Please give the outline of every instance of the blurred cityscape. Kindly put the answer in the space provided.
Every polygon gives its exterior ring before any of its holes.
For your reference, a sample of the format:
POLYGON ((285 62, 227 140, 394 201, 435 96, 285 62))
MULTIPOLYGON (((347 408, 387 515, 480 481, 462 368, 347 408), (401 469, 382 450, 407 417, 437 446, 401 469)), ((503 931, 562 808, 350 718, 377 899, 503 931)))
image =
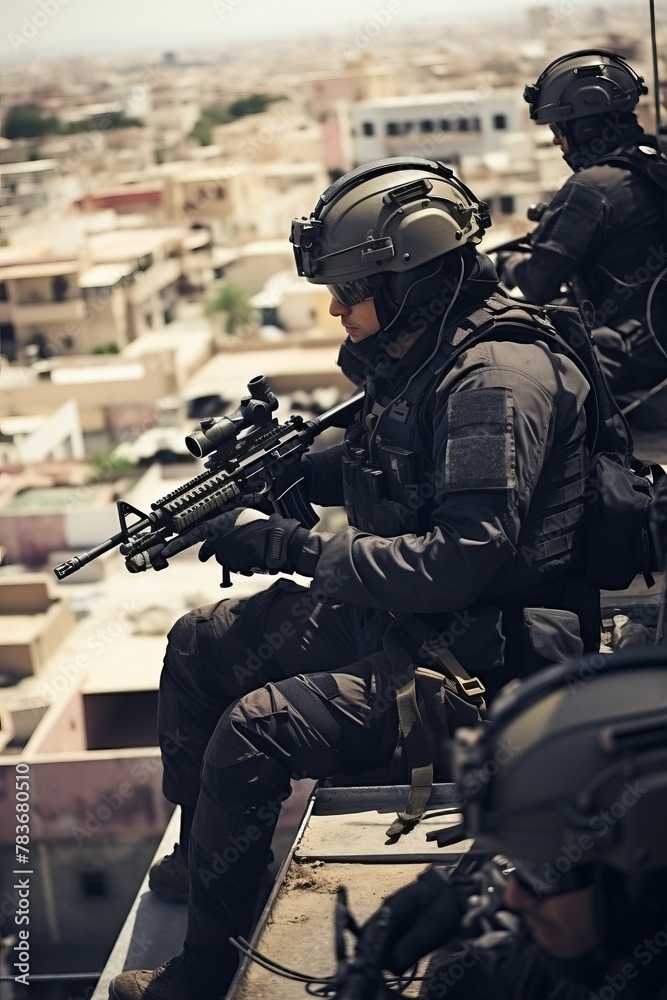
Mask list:
MULTIPOLYGON (((598 5, 578 0, 529 7, 502 22, 449 24, 436 1, 429 22, 411 22, 409 0, 383 0, 350 31, 227 46, 180 47, 176 37, 170 50, 33 61, 30 46, 53 8, 63 19, 58 0, 45 0, 6 37, 14 58, 0 72, 0 798, 11 807, 17 762, 26 762, 31 773, 31 975, 91 974, 32 984, 41 998, 89 997, 173 810, 163 797, 155 718, 158 680, 167 631, 186 609, 218 600, 219 569, 184 553, 162 574, 128 575, 116 550, 57 584, 52 567, 117 532, 119 498, 141 510, 200 471, 182 441, 200 419, 236 408, 250 378, 264 373, 280 401, 279 416, 321 413, 353 390, 336 366, 341 324, 329 316, 327 290, 296 277, 288 236, 292 217, 307 215, 330 182, 354 166, 385 156, 414 155, 443 160, 490 206, 493 226, 481 249, 490 249, 528 230, 527 208, 552 197, 569 173, 546 130, 532 126, 521 94, 551 58, 570 50, 602 45, 626 56, 650 86, 638 112, 646 131, 655 131, 652 58, 647 5, 598 5)), ((2 976, 13 976, 15 812, 3 808, 0 818, 2 976)), ((303 789, 284 812, 283 830, 292 830, 304 801, 303 789)), ((262 581, 235 577, 233 595, 244 597, 263 586, 262 581)), ((667 16, 658 17, 658 49, 665 52, 667 16)), ((342 514, 329 510, 319 524, 334 529, 342 514)), ((235 2, 217 2, 219 17, 233 17, 235 2)), ((18 997, 20 988, 5 979, 1 996, 18 997)))

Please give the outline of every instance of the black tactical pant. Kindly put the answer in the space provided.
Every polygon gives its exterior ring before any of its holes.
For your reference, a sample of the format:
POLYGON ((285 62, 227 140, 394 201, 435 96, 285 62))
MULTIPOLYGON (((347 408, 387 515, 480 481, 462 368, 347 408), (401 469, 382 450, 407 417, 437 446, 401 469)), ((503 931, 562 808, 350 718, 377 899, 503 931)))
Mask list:
POLYGON ((386 613, 342 604, 317 604, 307 590, 283 578, 262 593, 245 600, 221 602, 189 612, 176 623, 169 634, 160 688, 158 723, 164 768, 164 793, 169 800, 195 812, 189 849, 190 897, 184 957, 199 1000, 223 993, 237 965, 237 953, 226 939, 248 933, 259 888, 270 856, 270 845, 282 801, 290 795, 290 778, 321 778, 340 771, 352 774, 390 763, 397 738, 397 719, 388 657, 382 652, 382 637, 392 618, 386 613))

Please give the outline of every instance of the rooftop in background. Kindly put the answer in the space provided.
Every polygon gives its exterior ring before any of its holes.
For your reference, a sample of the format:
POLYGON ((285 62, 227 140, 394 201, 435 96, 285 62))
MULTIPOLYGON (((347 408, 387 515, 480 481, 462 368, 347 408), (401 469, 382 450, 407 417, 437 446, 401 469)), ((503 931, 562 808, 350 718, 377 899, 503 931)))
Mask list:
MULTIPOLYGON (((10 501, 2 508, 3 513, 34 510, 38 511, 47 510, 69 509, 72 505, 74 495, 77 488, 72 486, 50 486, 48 487, 34 487, 25 489, 14 495, 10 501)), ((88 505, 96 506, 111 502, 113 493, 113 484, 93 484, 85 487, 88 505)))
POLYGON ((0 259, 0 281, 15 279, 43 277, 53 277, 69 273, 73 274, 78 271, 80 264, 79 259, 46 260, 21 263, 13 265, 3 265, 0 259))
POLYGON ((54 159, 44 159, 42 160, 32 160, 15 163, 6 163, 2 165, 2 176, 8 175, 37 173, 52 170, 57 167, 57 161, 54 159))
POLYGON ((134 266, 129 263, 117 262, 112 264, 111 263, 99 264, 94 265, 80 274, 78 283, 80 288, 96 288, 107 287, 115 284, 122 278, 127 276, 133 272, 134 266))
POLYGON ((139 258, 156 251, 160 247, 170 240, 180 240, 187 230, 181 227, 167 227, 163 228, 149 228, 117 230, 92 234, 89 240, 91 254, 94 260, 100 263, 122 262, 139 258))
MULTIPOLYGON (((468 107, 471 101, 475 106, 480 100, 480 94, 478 90, 471 89, 456 91, 443 91, 432 93, 419 93, 370 99, 359 102, 353 106, 359 108, 371 107, 378 108, 384 107, 393 108, 430 105, 439 106, 457 104, 468 107)), ((516 90, 512 88, 493 89, 493 96, 514 96, 518 98, 516 90)))

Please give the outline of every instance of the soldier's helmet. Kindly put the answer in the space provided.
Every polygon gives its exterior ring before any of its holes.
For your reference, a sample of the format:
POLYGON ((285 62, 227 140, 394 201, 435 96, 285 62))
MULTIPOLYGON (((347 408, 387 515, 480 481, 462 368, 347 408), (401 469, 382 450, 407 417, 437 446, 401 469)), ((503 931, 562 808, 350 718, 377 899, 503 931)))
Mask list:
POLYGON ((481 849, 528 862, 550 862, 555 871, 568 872, 572 866, 606 866, 626 876, 647 876, 667 867, 667 654, 663 647, 632 647, 610 654, 594 654, 539 672, 496 700, 490 712, 490 721, 474 729, 458 729, 453 745, 453 764, 459 784, 467 832, 481 849))
POLYGON ((349 172, 334 182, 321 196, 311 216, 293 220, 290 239, 293 244, 298 273, 314 283, 327 285, 339 301, 350 306, 371 296, 376 276, 406 274, 449 252, 480 241, 491 222, 487 204, 481 201, 441 162, 427 159, 394 157, 371 162, 349 172))
POLYGON ((525 87, 523 97, 530 107, 530 118, 539 124, 555 124, 600 114, 632 112, 641 96, 649 92, 642 79, 623 57, 610 50, 602 49, 583 49, 566 54, 552 61, 543 71, 535 83, 525 87))

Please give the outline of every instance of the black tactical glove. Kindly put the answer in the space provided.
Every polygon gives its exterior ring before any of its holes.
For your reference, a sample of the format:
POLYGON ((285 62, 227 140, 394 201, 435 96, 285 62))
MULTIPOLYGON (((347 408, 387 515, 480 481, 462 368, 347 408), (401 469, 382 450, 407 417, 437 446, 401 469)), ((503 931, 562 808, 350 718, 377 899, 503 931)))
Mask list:
POLYGON ((312 551, 317 549, 317 533, 311 533, 296 520, 282 518, 276 514, 269 516, 249 508, 236 508, 198 525, 167 544, 161 552, 164 560, 199 542, 203 542, 198 557, 203 562, 215 555, 217 562, 232 572, 251 574, 255 572, 299 572, 307 574, 310 567, 314 570, 319 554, 312 551))
POLYGON ((372 940, 381 914, 383 923, 388 909, 389 915, 385 930, 386 936, 382 953, 382 967, 401 975, 422 957, 455 937, 459 929, 461 919, 466 909, 470 886, 466 883, 448 882, 441 869, 432 868, 419 877, 416 881, 388 898, 381 909, 364 925, 357 951, 357 959, 363 959, 364 940, 372 940))

